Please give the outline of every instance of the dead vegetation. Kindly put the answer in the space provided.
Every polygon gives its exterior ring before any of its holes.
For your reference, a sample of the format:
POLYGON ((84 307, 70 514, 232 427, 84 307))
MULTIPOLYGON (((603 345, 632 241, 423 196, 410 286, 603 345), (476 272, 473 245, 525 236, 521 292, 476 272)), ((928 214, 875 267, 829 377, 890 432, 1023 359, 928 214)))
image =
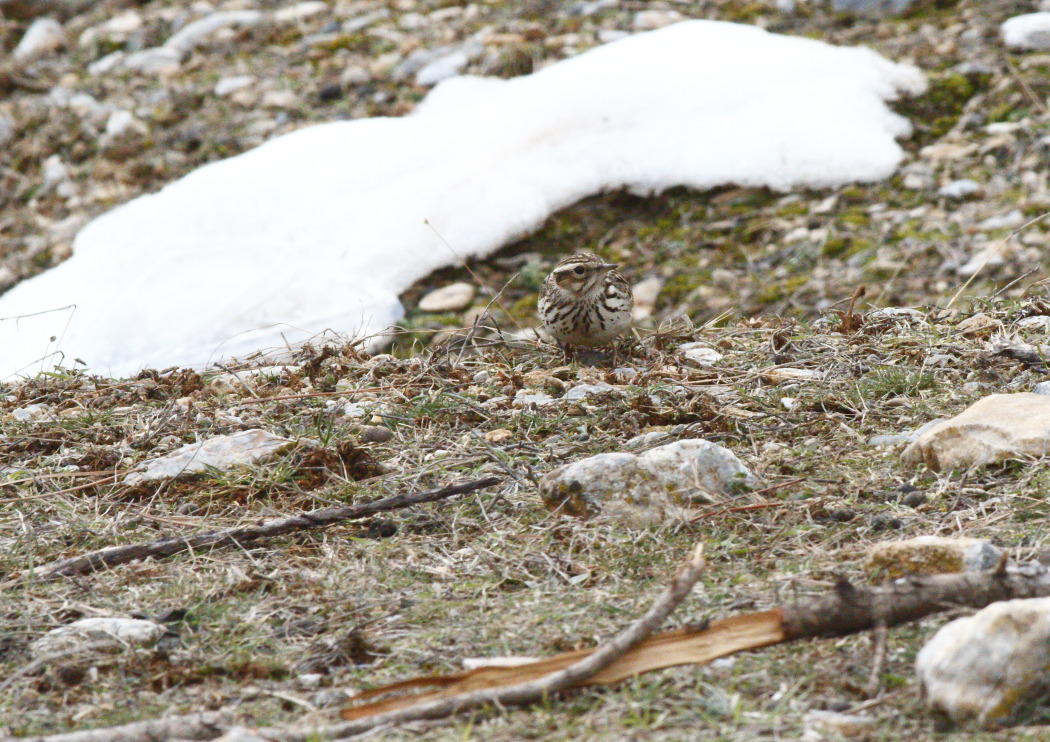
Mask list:
MULTIPOLYGON (((865 545, 878 539, 933 533, 991 537, 1018 560, 1038 556, 1045 543, 1045 470, 1019 464, 975 472, 937 475, 902 467, 898 447, 868 447, 871 435, 907 431, 993 391, 1031 389, 1040 373, 997 353, 986 337, 958 330, 977 313, 969 308, 894 316, 865 313, 847 334, 837 316, 808 321, 751 320, 642 336, 628 353, 633 376, 604 365, 563 365, 555 348, 534 344, 468 347, 458 362, 448 355, 363 358, 347 347, 309 348, 274 376, 241 374, 253 387, 215 383, 222 372, 150 371, 133 380, 100 379, 72 370, 5 386, 0 408, 5 463, 3 537, 2 673, 14 674, 31 662, 27 644, 50 628, 91 615, 147 616, 168 624, 171 635, 155 649, 79 666, 76 657, 25 674, 6 691, 0 713, 9 734, 26 735, 105 726, 173 714, 222 709, 261 727, 336 717, 348 693, 415 675, 454 672, 468 656, 547 655, 590 647, 631 622, 696 541, 706 544, 710 566, 679 618, 689 623, 768 606, 832 588, 843 574, 857 581, 865 545), (637 530, 554 516, 543 508, 531 478, 567 460, 622 447, 634 435, 655 430, 716 441, 735 450, 766 483, 760 508, 729 500, 694 519, 637 530), (502 484, 440 503, 418 505, 362 524, 348 523, 215 551, 189 550, 162 560, 135 561, 93 574, 42 581, 24 570, 109 547, 257 525, 318 508, 346 508, 394 493, 440 487, 455 480, 490 476, 502 484), (199 438, 258 426, 302 442, 299 447, 259 466, 152 484, 124 485, 122 476, 139 462, 199 438), (515 407, 521 389, 549 389, 557 399, 574 384, 608 382, 616 392, 539 408, 515 407), (704 341, 724 356, 714 367, 695 367, 673 351, 684 340, 704 341), (793 370, 819 370, 821 374, 793 378, 793 370)), ((429 730, 436 740, 471 733, 497 738, 619 736, 626 729, 672 737, 691 729, 738 740, 797 733, 805 710, 866 708, 884 721, 887 737, 922 734, 926 727, 912 684, 910 661, 928 627, 892 632, 876 705, 866 691, 872 659, 868 641, 856 638, 744 655, 716 667, 667 670, 603 690, 587 690, 524 710, 484 711, 429 730)), ((980 313, 1004 329, 1046 310, 1046 299, 982 301, 980 313)))

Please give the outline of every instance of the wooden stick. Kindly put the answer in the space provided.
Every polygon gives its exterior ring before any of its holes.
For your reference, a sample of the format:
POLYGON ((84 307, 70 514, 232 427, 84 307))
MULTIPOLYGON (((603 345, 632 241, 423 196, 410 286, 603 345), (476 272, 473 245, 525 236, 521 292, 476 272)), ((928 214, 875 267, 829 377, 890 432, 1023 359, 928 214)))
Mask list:
POLYGON ((265 524, 227 528, 188 536, 178 536, 130 545, 110 547, 79 556, 46 564, 24 572, 20 577, 50 580, 64 576, 86 574, 106 569, 138 559, 167 557, 189 550, 200 551, 235 545, 249 546, 258 541, 298 531, 314 529, 428 502, 444 499, 493 485, 501 481, 499 477, 489 476, 415 494, 402 494, 359 505, 323 508, 265 524))

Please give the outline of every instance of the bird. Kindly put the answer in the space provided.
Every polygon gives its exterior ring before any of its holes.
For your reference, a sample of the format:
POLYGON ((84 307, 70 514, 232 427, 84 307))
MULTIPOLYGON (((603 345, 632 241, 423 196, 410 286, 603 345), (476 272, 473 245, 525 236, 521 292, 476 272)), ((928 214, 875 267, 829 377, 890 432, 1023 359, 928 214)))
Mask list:
POLYGON ((612 346, 615 354, 615 341, 629 328, 634 300, 631 285, 617 272, 618 264, 606 262, 594 253, 582 252, 567 257, 559 262, 545 280, 537 304, 539 318, 545 330, 556 340, 563 351, 567 352, 567 346, 597 347, 612 346))

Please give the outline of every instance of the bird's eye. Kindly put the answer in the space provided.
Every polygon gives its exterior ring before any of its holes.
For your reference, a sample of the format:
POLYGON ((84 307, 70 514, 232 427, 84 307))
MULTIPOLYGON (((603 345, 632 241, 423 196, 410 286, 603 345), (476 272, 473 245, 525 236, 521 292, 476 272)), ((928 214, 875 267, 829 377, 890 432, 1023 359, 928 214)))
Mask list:
POLYGON ((580 276, 584 275, 586 269, 582 266, 576 266, 573 271, 576 275, 580 276))

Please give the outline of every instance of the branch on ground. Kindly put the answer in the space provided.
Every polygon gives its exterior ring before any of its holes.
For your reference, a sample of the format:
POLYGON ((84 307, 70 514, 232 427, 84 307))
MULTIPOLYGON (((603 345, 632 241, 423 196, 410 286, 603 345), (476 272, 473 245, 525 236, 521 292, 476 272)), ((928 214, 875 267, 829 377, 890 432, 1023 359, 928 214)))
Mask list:
POLYGON ((295 532, 321 528, 415 505, 444 499, 494 485, 501 481, 499 477, 488 476, 420 493, 401 494, 358 505, 324 508, 273 521, 269 523, 223 529, 187 536, 177 536, 130 545, 110 547, 67 559, 49 563, 23 572, 20 577, 45 580, 97 572, 139 559, 168 557, 186 551, 203 551, 229 546, 250 547, 261 541, 295 532))

